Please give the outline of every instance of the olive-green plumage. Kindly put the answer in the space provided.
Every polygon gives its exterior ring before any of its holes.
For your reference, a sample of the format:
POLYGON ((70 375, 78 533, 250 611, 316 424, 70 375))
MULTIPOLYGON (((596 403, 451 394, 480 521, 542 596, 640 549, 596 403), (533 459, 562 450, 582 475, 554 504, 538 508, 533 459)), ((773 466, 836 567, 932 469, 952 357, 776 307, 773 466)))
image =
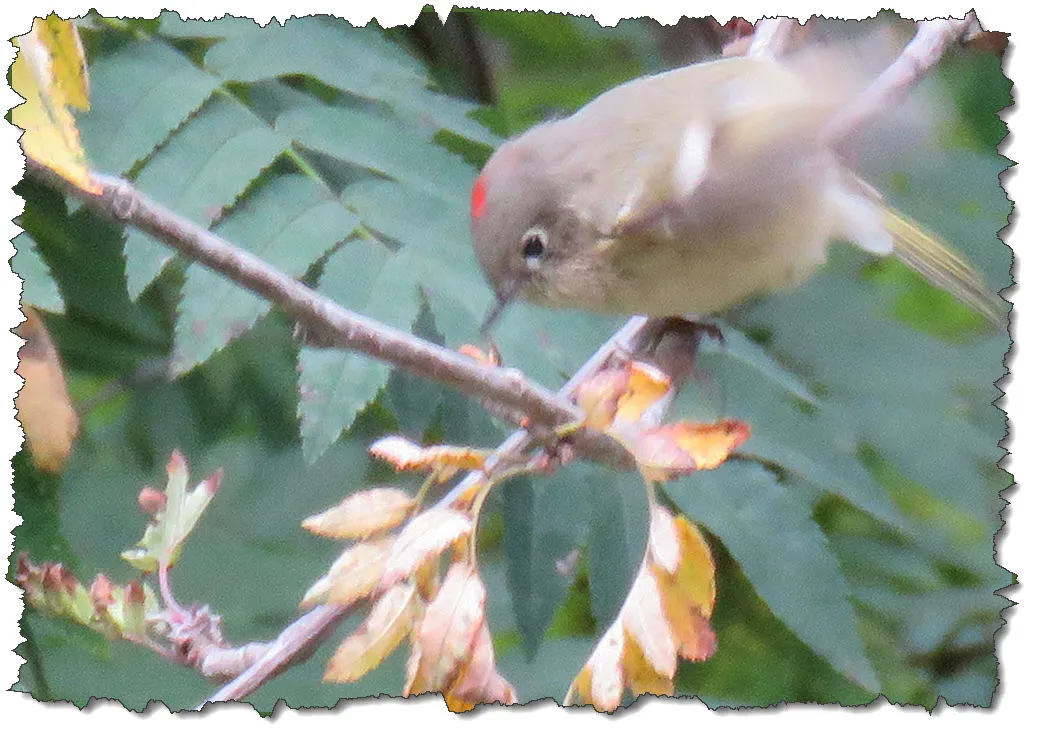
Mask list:
POLYGON ((743 57, 700 64, 628 82, 605 93, 568 118, 539 125, 503 145, 489 160, 475 187, 472 225, 475 253, 502 304, 515 297, 554 307, 657 316, 716 313, 752 297, 800 284, 825 261, 828 244, 843 238, 877 254, 895 252, 937 284, 991 317, 991 301, 970 268, 935 238, 885 207, 877 194, 843 166, 824 140, 824 127, 857 90, 834 55, 817 54, 793 64, 743 57))

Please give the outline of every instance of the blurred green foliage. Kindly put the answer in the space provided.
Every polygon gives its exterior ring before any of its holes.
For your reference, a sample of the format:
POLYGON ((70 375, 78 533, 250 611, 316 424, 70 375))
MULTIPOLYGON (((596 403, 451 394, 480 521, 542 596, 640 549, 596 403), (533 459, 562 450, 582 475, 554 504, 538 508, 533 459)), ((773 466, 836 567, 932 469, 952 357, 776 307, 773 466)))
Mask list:
MULTIPOLYGON (((742 308, 727 318, 731 349, 712 347, 702 358, 708 381, 691 383, 674 410, 684 418, 736 415, 755 425, 749 450, 767 465, 739 462, 666 488, 664 498, 705 525, 718 566, 717 655, 706 663, 682 665, 677 686, 713 705, 766 705, 784 701, 867 703, 879 692, 902 704, 990 703, 995 685, 994 635, 1007 600, 991 594, 1011 577, 991 559, 1007 475, 997 468, 1006 418, 992 406, 1009 337, 981 332, 974 316, 899 266, 837 248, 827 269, 798 291, 742 308)), ((644 20, 624 21, 616 30, 561 15, 473 11, 454 16, 445 29, 427 14, 416 29, 356 30, 326 17, 261 31, 250 21, 184 22, 168 14, 149 21, 88 19, 83 25, 94 83, 94 109, 79 122, 94 167, 131 176, 145 192, 235 240, 347 306, 450 346, 473 341, 491 297, 468 250, 467 187, 497 139, 573 110, 616 83, 666 67, 659 26, 644 20)), ((35 471, 24 449, 14 460, 18 550, 71 565, 83 580, 102 570, 118 581, 131 575, 117 554, 136 540, 145 524, 134 499, 142 485, 161 485, 168 452, 178 446, 198 476, 223 466, 225 483, 173 573, 179 598, 213 605, 233 642, 271 638, 296 615, 296 602, 336 555, 336 548, 299 530, 300 519, 392 474, 364 453, 369 441, 391 431, 430 441, 491 446, 506 430, 461 395, 362 358, 295 345, 290 324, 260 301, 139 234, 129 234, 28 180, 17 189, 27 202, 15 264, 62 354, 73 397, 85 413, 70 466, 59 479, 35 471)), ((647 521, 640 481, 578 464, 553 477, 507 485, 491 499, 481 531, 481 564, 500 667, 524 701, 563 694, 622 600, 643 547, 647 521), (561 575, 556 560, 583 546, 576 570, 561 575)), ((994 150, 1006 129, 996 113, 1011 101, 995 55, 957 51, 938 70, 959 112, 939 146, 900 163, 878 182, 899 206, 942 232, 976 261, 995 290, 1008 284, 1010 253, 995 237, 1010 211, 997 179, 1006 162, 994 150)), ((138 711, 154 698, 176 709, 194 705, 213 689, 200 677, 141 650, 27 613, 20 690, 83 705, 91 695, 117 698, 138 711)), ((495 336, 507 359, 541 382, 556 386, 618 325, 613 319, 516 306, 495 336)), ((334 639, 304 665, 274 680, 250 699, 263 712, 283 697, 291 706, 330 705, 342 697, 400 692, 404 662, 401 652, 356 686, 319 682, 334 639)))

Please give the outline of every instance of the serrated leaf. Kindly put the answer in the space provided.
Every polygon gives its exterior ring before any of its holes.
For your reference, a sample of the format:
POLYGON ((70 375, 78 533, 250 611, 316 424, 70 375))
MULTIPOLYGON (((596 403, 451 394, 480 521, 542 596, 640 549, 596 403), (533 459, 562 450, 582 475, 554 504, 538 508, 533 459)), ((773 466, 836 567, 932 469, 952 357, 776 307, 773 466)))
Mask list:
POLYGON ((668 492, 684 511, 702 521, 724 541, 757 591, 773 611, 794 633, 838 670, 869 691, 878 691, 879 687, 874 670, 865 652, 849 590, 839 565, 822 532, 812 518, 812 510, 802 493, 774 482, 773 477, 755 465, 731 461, 717 470, 699 473, 668 486, 668 492))
POLYGON ((341 18, 290 18, 281 29, 235 28, 227 40, 214 46, 206 56, 206 65, 225 78, 241 81, 256 81, 282 76, 298 74, 308 75, 345 92, 387 103, 404 116, 422 121, 427 139, 440 128, 450 130, 466 138, 494 146, 499 140, 467 115, 474 110, 472 105, 427 89, 426 72, 412 58, 370 28, 355 28, 341 18))
MULTIPOLYGON (((337 244, 348 238, 359 223, 324 186, 312 179, 301 175, 289 175, 277 178, 236 208, 216 229, 217 233, 259 257, 271 266, 297 278, 302 277, 310 265, 337 244)), ((254 325, 271 308, 268 301, 237 285, 226 277, 199 265, 192 265, 187 270, 175 329, 174 372, 183 373, 200 363, 254 325)))
MULTIPOLYGON (((141 170, 135 184, 143 192, 187 218, 205 227, 215 223, 246 189, 290 144, 290 140, 232 98, 218 95, 214 97, 181 126, 141 170)), ((267 258, 282 256, 282 261, 301 275, 302 271, 286 254, 283 240, 280 252, 277 246, 285 226, 293 222, 279 223, 276 218, 295 208, 288 218, 299 216, 300 200, 332 201, 331 195, 321 191, 317 183, 301 184, 298 177, 279 187, 280 179, 264 190, 219 232, 239 245, 267 258)), ((144 233, 134 230, 129 233, 125 247, 128 291, 133 300, 151 283, 174 254, 172 250, 144 233)), ((302 233, 322 231, 319 221, 302 233)), ((303 250, 310 244, 303 238, 303 250)), ((336 217, 326 212, 325 218, 336 217)))
POLYGON ((77 118, 87 156, 98 170, 121 173, 131 169, 135 163, 147 157, 181 125, 189 115, 198 110, 220 84, 220 79, 201 70, 167 44, 152 39, 129 42, 117 50, 92 62, 90 70, 92 79, 92 110, 77 118))
POLYGON ((289 109, 277 118, 276 127, 301 145, 436 195, 445 192, 458 192, 459 184, 471 182, 474 172, 461 158, 451 154, 429 141, 412 122, 403 120, 387 112, 317 104, 301 105, 289 109))
POLYGON ((808 403, 815 403, 817 399, 804 382, 794 371, 785 367, 761 346, 749 338, 737 328, 721 321, 715 321, 724 338, 724 342, 720 343, 712 341, 703 343, 700 350, 706 355, 714 353, 723 354, 726 358, 742 363, 755 370, 757 374, 772 381, 779 387, 808 403))
MULTIPOLYGON (((857 506, 896 528, 905 529, 907 521, 892 503, 886 491, 876 483, 856 457, 857 443, 854 427, 842 428, 832 421, 831 401, 828 397, 817 401, 813 412, 807 414, 787 393, 762 385, 759 373, 746 366, 741 366, 722 355, 701 357, 701 368, 723 388, 726 412, 749 423, 754 431, 741 447, 742 452, 769 460, 822 489, 838 493, 857 506)), ((693 393, 682 393, 676 401, 672 414, 684 418, 705 416, 693 393)))
POLYGON ((25 102, 12 108, 11 122, 25 131, 20 140, 23 151, 30 157, 40 162, 66 179, 91 192, 98 192, 99 188, 90 180, 80 137, 69 106, 87 108, 85 62, 75 29, 70 22, 52 15, 48 19, 36 18, 28 34, 12 39, 19 50, 11 69, 11 84, 13 89, 24 98, 25 102))
POLYGON ((15 250, 15 254, 11 261, 12 271, 22 279, 23 285, 21 298, 22 302, 53 313, 63 313, 65 308, 58 286, 38 249, 36 242, 24 231, 12 240, 15 250))
MULTIPOLYGON (((300 352, 300 397, 299 410, 304 453, 308 461, 316 460, 353 422, 358 412, 368 405, 389 379, 390 366, 362 355, 335 350, 303 347, 300 352)), ((347 244, 329 258, 319 285, 320 292, 347 307, 405 331, 418 313, 419 302, 414 283, 415 277, 402 253, 391 253, 378 243, 367 240, 357 240, 347 244)))

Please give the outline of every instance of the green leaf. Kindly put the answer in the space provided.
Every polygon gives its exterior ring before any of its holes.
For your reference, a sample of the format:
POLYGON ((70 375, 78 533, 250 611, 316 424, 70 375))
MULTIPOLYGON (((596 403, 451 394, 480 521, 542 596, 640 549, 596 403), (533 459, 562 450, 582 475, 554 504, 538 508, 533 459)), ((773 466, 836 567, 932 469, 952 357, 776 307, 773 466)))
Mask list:
POLYGON ((503 542, 507 568, 509 591, 528 660, 535 654, 556 612, 566 597, 575 576, 577 561, 567 561, 585 541, 588 533, 588 516, 599 495, 603 473, 588 465, 568 465, 551 476, 516 478, 504 484, 501 491, 505 526, 503 542))
MULTIPOLYGON (((302 277, 310 265, 337 244, 348 238, 360 223, 322 184, 301 175, 288 175, 277 178, 237 206, 216 230, 218 234, 256 255, 272 266, 296 278, 302 277)), ((175 332, 174 371, 181 373, 200 363, 254 325, 270 308, 269 302, 199 264, 188 268, 180 302, 175 332)))
MULTIPOLYGON (((432 143, 415 122, 402 119, 385 110, 316 104, 299 105, 278 116, 276 128, 304 146, 434 194, 466 192, 474 178, 473 170, 463 160, 432 143)), ((459 196, 455 206, 460 208, 463 201, 459 196)))
MULTIPOLYGON (((838 493, 857 506, 898 529, 907 529, 908 521, 892 502, 887 491, 871 477, 869 471, 857 458, 858 442, 853 432, 826 421, 829 408, 827 399, 820 400, 806 410, 803 403, 773 385, 763 385, 757 363, 749 365, 725 351, 701 355, 699 367, 717 385, 724 400, 724 415, 748 422, 751 426, 751 436, 738 451, 771 462, 822 489, 838 493)), ((672 416, 694 420, 714 420, 718 410, 710 407, 704 408, 690 386, 680 395, 672 412, 672 416)))
MULTIPOLYGON (((299 411, 305 458, 312 462, 330 446, 387 383, 390 373, 390 366, 363 355, 335 350, 304 347, 300 352, 300 396, 299 411)), ((404 252, 392 253, 379 243, 369 240, 353 240, 329 258, 319 285, 319 291, 343 305, 396 328, 407 330, 419 312, 419 297, 414 284, 415 273, 404 252)))
POLYGON ((839 671, 871 692, 880 692, 875 672, 865 653, 849 591, 836 558, 812 516, 810 498, 803 491, 780 485, 758 466, 733 460, 712 472, 700 472, 667 487, 669 493, 685 513, 702 522, 722 539, 753 585, 775 614, 817 653, 824 657, 839 671))
POLYGON ((178 558, 183 542, 195 527, 219 488, 222 472, 218 472, 204 480, 189 492, 187 488, 188 466, 180 452, 174 451, 167 466, 168 480, 165 490, 165 504, 163 509, 156 513, 135 549, 122 552, 122 558, 133 566, 145 573, 153 572, 160 568, 172 566, 178 558))
POLYGON ((11 270, 23 280, 21 301, 49 312, 58 313, 64 312, 65 306, 57 285, 39 251, 36 242, 25 231, 12 240, 16 252, 11 261, 11 270))
POLYGON ((722 343, 711 341, 704 342, 701 346, 704 355, 721 354, 726 358, 742 363, 754 369, 762 376, 807 403, 813 404, 818 401, 801 378, 793 371, 785 367, 759 344, 753 341, 737 328, 722 321, 713 321, 722 332, 724 339, 722 343))
POLYGON ((199 109, 219 85, 219 79, 197 68, 185 57, 166 44, 155 40, 139 40, 128 43, 111 54, 90 62, 91 110, 76 117, 85 149, 92 167, 102 171, 123 173, 148 156, 190 115, 199 109))
MULTIPOLYGON (((272 129, 269 124, 227 96, 216 96, 182 127, 142 169, 135 182, 140 190, 183 216, 205 227, 214 223, 290 143, 288 138, 272 129)), ((128 290, 134 299, 151 283, 174 254, 171 248, 134 229, 128 235, 125 248, 128 290)))
POLYGON ((602 470, 589 481, 596 493, 587 550, 591 605, 599 634, 605 631, 617 617, 630 589, 644 556, 649 529, 649 505, 644 481, 634 473, 623 474, 602 470))
POLYGON ((376 29, 353 27, 344 20, 326 17, 290 18, 283 27, 235 29, 233 35, 213 47, 206 57, 206 66, 228 80, 252 82, 289 75, 307 75, 346 93, 386 103, 405 118, 422 122, 425 141, 440 129, 447 129, 472 140, 495 146, 499 140, 468 116, 476 109, 472 105, 428 90, 428 78, 424 69, 399 48, 385 40, 376 29))

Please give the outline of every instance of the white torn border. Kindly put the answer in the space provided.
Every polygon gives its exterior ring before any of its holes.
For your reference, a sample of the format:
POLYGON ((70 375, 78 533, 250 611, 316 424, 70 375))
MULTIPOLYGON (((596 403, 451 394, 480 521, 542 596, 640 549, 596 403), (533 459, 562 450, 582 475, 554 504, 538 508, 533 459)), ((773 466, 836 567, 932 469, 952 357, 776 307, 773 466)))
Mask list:
MULTIPOLYGON (((814 736, 869 737, 940 731, 944 739, 996 734, 1006 736, 1031 723, 1032 681, 1037 656, 1036 598, 1026 596, 1010 613, 1010 628, 999 632, 1000 684, 993 712, 966 708, 938 709, 937 715, 885 705, 869 710, 796 706, 777 711, 711 712, 694 699, 641 701, 639 710, 608 719, 589 710, 564 712, 546 700, 533 709, 482 708, 471 719, 451 715, 437 696, 405 701, 372 700, 343 702, 339 710, 299 712, 278 708, 276 721, 261 719, 248 704, 206 710, 203 716, 173 717, 161 705, 141 717, 108 700, 83 713, 69 704, 39 704, 24 694, 9 692, 22 660, 12 652, 21 639, 16 626, 21 607, 18 588, 5 581, 0 586, 0 677, 6 691, 0 693, 0 712, 12 736, 73 736, 79 738, 148 734, 151 739, 170 737, 223 737, 243 729, 259 737, 317 732, 358 738, 394 734, 415 737, 458 735, 527 738, 592 731, 604 739, 654 731, 661 737, 692 731, 738 737, 777 733, 814 736)), ((818 10, 852 18, 872 17, 881 6, 915 18, 960 16, 977 7, 983 27, 1013 32, 1004 72, 1015 82, 1016 104, 1007 121, 1018 135, 1002 150, 1007 157, 1026 164, 1004 180, 1018 206, 1005 240, 1026 256, 1014 267, 1017 280, 1025 285, 1009 294, 1015 305, 1013 371, 1027 378, 1039 377, 1039 322, 1034 317, 1039 258, 1032 255, 1039 240, 1039 207, 1035 207, 1036 171, 1035 137, 1024 133, 1039 130, 1035 115, 1039 90, 1034 71, 1039 65, 1034 6, 1014 0, 944 0, 850 0, 838 4, 802 1, 716 0, 680 3, 675 0, 573 1, 532 0, 526 3, 480 3, 481 7, 543 10, 595 15, 602 24, 611 26, 624 17, 651 15, 664 23, 674 23, 682 14, 755 17, 782 13, 804 19, 818 10)), ((188 17, 248 16, 261 22, 317 13, 338 15, 360 25, 374 18, 384 25, 411 24, 424 4, 416 0, 294 0, 284 3, 259 0, 168 0, 162 2, 118 0, 53 0, 45 2, 8 3, 0 18, 3 39, 26 33, 34 15, 78 16, 93 7, 106 16, 155 16, 162 8, 177 11, 188 17)), ((1025 587, 1036 582, 1036 537, 1026 534, 1038 526, 1039 455, 1018 452, 1007 466, 1020 485, 1008 517, 1016 535, 1000 539, 1000 559, 1018 572, 1025 587)), ((21 285, 7 264, 14 252, 9 242, 20 230, 11 223, 23 204, 10 190, 20 179, 24 162, 16 143, 19 130, 0 123, 2 230, 0 241, 0 321, 8 330, 22 321, 16 302, 21 285)), ((1039 449, 1036 382, 1024 380, 1004 384, 1013 429, 1012 444, 1014 451, 1039 449)), ((12 400, 21 381, 14 373, 19 340, 5 330, 0 335, 0 396, 12 400)), ((9 557, 17 518, 11 511, 11 470, 8 462, 0 466, 3 553, 9 557)), ((8 461, 21 443, 11 400, 5 400, 0 422, 1 457, 8 461)), ((9 88, 3 88, 4 110, 20 101, 9 88)), ((3 66, 7 70, 14 57, 14 48, 5 40, 3 66)), ((451 5, 439 0, 433 5, 442 16, 451 5)), ((154 669, 179 670, 176 666, 155 663, 154 669)))

